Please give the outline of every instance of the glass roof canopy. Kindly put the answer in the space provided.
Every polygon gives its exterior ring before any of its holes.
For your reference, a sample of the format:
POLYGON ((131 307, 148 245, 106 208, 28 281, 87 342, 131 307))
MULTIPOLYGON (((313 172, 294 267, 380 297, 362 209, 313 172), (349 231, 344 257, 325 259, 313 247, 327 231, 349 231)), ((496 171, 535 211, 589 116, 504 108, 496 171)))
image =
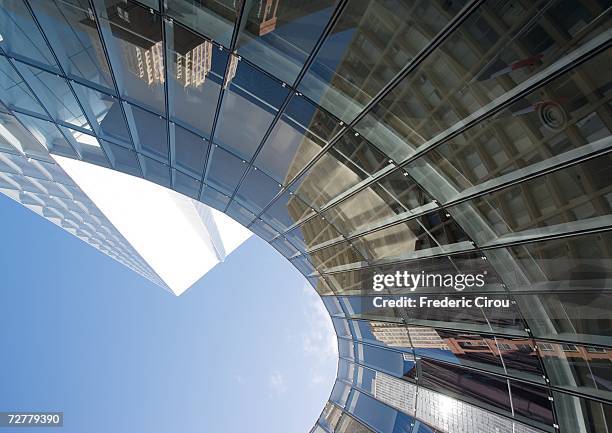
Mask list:
MULTIPOLYGON (((612 200, 611 9, 608 1, 317 0, 308 2, 289 0, 146 0, 2 0, 0 14, 0 108, 3 128, 24 139, 21 150, 34 160, 42 156, 26 140, 45 146, 52 154, 74 158, 148 179, 217 208, 259 235, 290 260, 322 296, 337 330, 340 357, 337 383, 313 432, 607 432, 612 423, 612 234, 612 200), (512 308, 387 310, 372 315, 358 300, 374 273, 401 270, 450 273, 487 272, 487 281, 481 291, 460 294, 510 300, 512 308)), ((433 298, 454 294, 432 287, 418 291, 433 298)))

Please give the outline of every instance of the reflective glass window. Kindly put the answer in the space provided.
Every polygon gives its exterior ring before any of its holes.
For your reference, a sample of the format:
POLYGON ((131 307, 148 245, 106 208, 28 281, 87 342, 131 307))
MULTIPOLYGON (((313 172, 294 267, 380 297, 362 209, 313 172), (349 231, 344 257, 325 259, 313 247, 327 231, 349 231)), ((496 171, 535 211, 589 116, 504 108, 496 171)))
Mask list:
POLYGON ((232 195, 243 173, 247 168, 247 164, 242 160, 227 152, 219 147, 214 147, 212 151, 208 166, 209 166, 205 182, 227 195, 232 195))
POLYGON ((301 200, 296 195, 289 191, 286 191, 277 199, 272 204, 266 211, 262 217, 277 229, 283 232, 287 230, 296 223, 302 220, 312 213, 311 209, 301 200))
POLYGON ((398 350, 411 352, 412 350, 408 329, 405 325, 390 322, 374 321, 351 320, 349 321, 354 339, 358 341, 363 341, 392 348, 398 350))
POLYGON ((511 407, 508 383, 506 379, 432 360, 423 359, 420 363, 419 384, 429 389, 434 390, 450 397, 454 396, 463 400, 484 408, 493 407, 511 414, 511 407))
POLYGON ((195 178, 201 178, 203 175, 205 160, 210 147, 208 141, 197 135, 171 122, 170 127, 170 141, 171 151, 173 155, 173 160, 176 167, 195 178))
POLYGON ((106 141, 102 140, 102 145, 104 148, 113 169, 138 177, 142 177, 140 166, 136 153, 133 151, 106 141))
POLYGON ((177 24, 166 21, 166 43, 168 62, 168 100, 170 119, 183 123, 194 129, 207 138, 210 138, 214 116, 226 66, 228 55, 226 50, 219 50, 219 47, 177 24))
POLYGON ((252 166, 236 194, 236 199, 242 203, 242 205, 247 207, 256 213, 260 213, 263 209, 277 194, 280 190, 281 186, 274 180, 256 168, 252 166))
POLYGON ((397 158, 412 154, 417 147, 549 66, 570 51, 577 49, 594 34, 610 24, 610 16, 603 18, 603 4, 590 8, 581 2, 558 0, 552 2, 534 1, 516 7, 514 3, 501 4, 492 0, 485 2, 445 39, 443 43, 414 70, 405 77, 355 128, 382 149, 393 151, 397 158), (556 18, 555 25, 549 25, 552 15, 556 18), (563 37, 559 37, 560 32, 565 32, 563 37))
POLYGON ((234 24, 240 3, 229 0, 165 0, 164 4, 166 13, 178 21, 185 24, 208 37, 218 42, 227 47, 230 45, 234 24))
POLYGON ((97 138, 93 136, 74 129, 67 128, 63 126, 59 126, 60 129, 73 148, 77 151, 80 157, 83 161, 92 163, 106 167, 111 167, 104 151, 97 138))
POLYGON ((344 134, 340 140, 317 160, 311 168, 301 175, 292 187, 300 197, 315 208, 319 208, 334 198, 380 170, 388 164, 388 160, 383 154, 360 137, 350 134, 344 134))
POLYGON ((43 108, 35 98, 30 90, 15 70, 6 57, 0 55, 0 98, 2 102, 12 109, 16 109, 35 113, 47 117, 47 115, 43 108))
POLYGON ((608 345, 612 343, 612 317, 609 312, 612 307, 612 294, 604 292, 596 292, 586 296, 582 293, 553 293, 531 294, 516 294, 515 298, 523 316, 528 324, 534 336, 544 338, 559 339, 593 345, 601 344, 608 345))
POLYGON ((280 83, 257 70, 246 62, 240 61, 237 66, 236 74, 224 95, 214 139, 215 143, 223 146, 248 160, 253 156, 288 92, 288 88, 283 88, 280 83))
POLYGON ((16 113, 16 116, 42 145, 43 144, 50 153, 78 159, 78 157, 74 149, 69 143, 54 123, 43 120, 37 118, 16 113))
POLYGON ((460 9, 464 1, 450 2, 421 0, 388 2, 380 0, 366 2, 358 0, 350 0, 320 50, 299 87, 302 92, 343 120, 349 122, 383 87, 389 81, 411 60, 460 9))
POLYGON ((326 25, 332 13, 335 0, 326 0, 315 2, 304 2, 297 0, 263 0, 265 1, 247 3, 243 18, 247 20, 246 24, 241 30, 237 44, 239 54, 252 61, 265 70, 273 74, 283 81, 290 84, 294 81, 326 25))
POLYGON ((228 207, 226 214, 233 218, 236 221, 245 226, 247 226, 254 220, 256 216, 249 210, 242 206, 238 203, 236 201, 232 201, 228 207))
MULTIPOLYGON (((611 108, 605 101, 612 92, 609 74, 604 73, 612 61, 612 48, 599 55, 511 105, 492 119, 482 122, 478 128, 472 128, 437 147, 411 163, 406 169, 422 185, 439 200, 443 202, 454 199, 466 190, 474 192, 474 186, 491 187, 511 173, 515 176, 529 174, 565 160, 578 157, 581 153, 598 150, 602 147, 594 143, 601 139, 609 136, 612 126, 606 119, 610 116, 611 108)), ((404 153, 399 159, 406 157, 409 153, 404 153)))
POLYGON ((165 113, 164 83, 165 79, 165 58, 162 38, 161 17, 152 11, 129 0, 94 0, 102 33, 107 47, 111 65, 120 92, 123 97, 139 104, 158 113, 165 113))
POLYGON ((413 419, 407 415, 397 411, 366 394, 353 390, 347 404, 348 411, 381 433, 387 433, 406 432, 411 430, 413 419))
POLYGON ((504 240, 517 239, 524 239, 524 231, 529 235, 549 233, 563 233, 587 227, 601 225, 612 212, 612 198, 609 193, 607 183, 608 173, 612 172, 612 154, 608 153, 604 155, 538 178, 485 195, 449 208, 449 212, 466 230, 479 245, 500 237, 504 240))
POLYGON ((553 392, 554 403, 556 408, 557 421, 560 427, 561 431, 592 433, 607 433, 612 422, 612 405, 607 404, 559 392, 553 392))
POLYGON ((271 176, 283 184, 288 184, 321 150, 334 136, 341 128, 338 120, 324 111, 317 108, 303 97, 294 95, 275 125, 255 161, 255 165, 264 170, 271 176))
POLYGON ((69 76, 74 76, 104 87, 108 90, 114 89, 108 65, 100 39, 94 15, 88 1, 84 0, 54 1, 42 0, 31 0, 30 4, 65 73, 69 76))
POLYGON ((40 100, 54 120, 64 122, 85 129, 91 129, 87 120, 77 100, 65 79, 50 73, 24 64, 19 62, 15 62, 16 67, 40 100))
POLYGON ((124 116, 120 102, 116 97, 99 92, 89 87, 73 82, 72 85, 75 92, 88 119, 92 122, 92 126, 95 132, 101 137, 107 140, 131 149, 133 148, 132 141, 124 116))
POLYGON ((335 431, 335 432, 340 433, 375 433, 353 418, 347 415, 348 414, 343 414, 343 415, 335 431))
POLYGON ((192 198, 197 199, 200 192, 201 186, 201 181, 189 175, 175 169, 172 169, 172 185, 173 189, 180 193, 192 198))
POLYGON ((140 156, 141 165, 142 169, 145 179, 149 180, 162 186, 169 188, 171 187, 170 168, 169 166, 158 161, 154 159, 144 156, 140 156))
POLYGON ((3 0, 0 4, 0 27, 2 30, 2 49, 9 54, 18 57, 24 57, 31 61, 56 68, 56 64, 52 54, 49 49, 33 18, 23 0, 3 0))
POLYGON ((385 348, 358 343, 355 343, 355 350, 356 360, 360 363, 373 368, 378 371, 382 371, 397 377, 407 377, 414 378, 416 371, 416 364, 412 355, 397 351, 389 350, 385 348))
POLYGON ((124 104, 127 120, 136 151, 145 154, 150 157, 168 163, 168 140, 167 121, 160 116, 127 103, 124 104))

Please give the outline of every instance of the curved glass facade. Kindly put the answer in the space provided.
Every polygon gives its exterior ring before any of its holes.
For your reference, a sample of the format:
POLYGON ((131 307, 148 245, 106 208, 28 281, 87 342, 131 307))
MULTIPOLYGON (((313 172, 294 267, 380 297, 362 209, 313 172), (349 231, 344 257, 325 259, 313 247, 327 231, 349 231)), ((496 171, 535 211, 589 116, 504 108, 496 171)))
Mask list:
MULTIPOLYGON (((499 1, 495 0, 214 0, 0 0, 0 106, 2 126, 16 136, 27 135, 53 154, 74 158, 148 179, 221 210, 270 243, 303 274, 322 297, 336 328, 340 356, 337 381, 313 433, 523 432, 608 433, 612 427, 612 109, 612 11, 606 0, 499 1), (362 297, 374 274, 400 271, 452 274, 482 273, 488 276, 482 288, 461 293, 434 285, 418 291, 433 300, 445 297, 479 297, 508 302, 509 308, 366 308, 362 297)), ((33 160, 41 157, 34 145, 22 151, 33 160)))

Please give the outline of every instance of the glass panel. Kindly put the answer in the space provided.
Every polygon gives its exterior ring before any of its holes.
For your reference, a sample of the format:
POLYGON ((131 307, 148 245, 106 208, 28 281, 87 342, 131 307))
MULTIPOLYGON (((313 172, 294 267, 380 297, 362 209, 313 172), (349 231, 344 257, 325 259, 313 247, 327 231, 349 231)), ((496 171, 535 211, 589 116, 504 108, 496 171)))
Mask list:
MULTIPOLYGON (((355 128, 361 132, 375 144, 391 152, 399 159, 413 153, 414 149, 550 65, 585 42, 589 38, 610 25, 610 15, 596 22, 605 7, 602 3, 591 7, 581 2, 557 0, 552 2, 534 1, 519 5, 508 2, 501 4, 494 1, 486 1, 473 13, 429 56, 380 102, 355 128)), ((557 117, 555 109, 552 117, 557 117)))
POLYGON ((141 165, 145 179, 149 180, 162 186, 170 188, 171 186, 170 171, 170 167, 153 159, 149 158, 145 156, 140 156, 141 165))
POLYGON ((36 63, 47 65, 56 68, 56 64, 50 51, 30 13, 22 0, 2 0, 0 3, 0 27, 2 30, 2 49, 10 55, 18 57, 24 57, 36 63))
POLYGON ((274 229, 267 224, 260 220, 253 223, 249 228, 252 232, 256 234, 264 240, 270 242, 279 234, 274 229))
POLYGON ((360 137, 350 134, 344 134, 338 142, 318 159, 316 163, 301 176, 292 187, 300 197, 313 206, 319 208, 334 198, 380 170, 388 164, 388 160, 383 154, 360 137))
POLYGON ((324 215, 345 234, 350 235, 363 229, 380 227, 384 222, 388 222, 394 217, 407 211, 425 204, 427 199, 421 189, 412 181, 399 172, 385 177, 379 182, 372 185, 325 211, 324 215))
POLYGON ((366 345, 367 344, 355 343, 357 361, 376 370, 385 372, 397 377, 404 377, 414 379, 416 375, 416 363, 412 354, 389 350, 381 347, 366 345))
POLYGON ((353 320, 349 320, 354 339, 358 341, 362 341, 413 353, 407 326, 400 324, 388 322, 353 320))
POLYGON ((448 210, 480 246, 501 236, 502 240, 523 239, 526 231, 528 235, 561 233, 570 232, 583 226, 578 223, 603 225, 612 211, 612 197, 609 193, 608 173, 612 172, 612 154, 607 154, 547 175, 479 197, 452 207, 448 210))
POLYGON ((241 224, 247 226, 254 220, 256 216, 250 211, 239 204, 235 201, 232 201, 228 207, 226 214, 228 215, 241 224))
POLYGON ((282 237, 279 237, 272 242, 271 241, 271 245, 284 256, 289 258, 299 253, 299 252, 292 244, 282 237))
POLYGON ((285 185, 292 181, 295 177, 341 129, 339 122, 336 118, 317 108, 303 97, 297 95, 292 97, 283 114, 274 127, 255 161, 255 165, 262 169, 271 176, 285 185))
MULTIPOLYGON (((604 73, 612 61, 612 48, 538 90, 516 102, 492 119, 484 122, 477 128, 472 128, 439 146, 411 163, 406 169, 416 180, 438 199, 444 202, 455 199, 464 191, 476 185, 491 188, 499 177, 512 173, 525 175, 543 169, 548 165, 561 162, 559 155, 569 158, 578 156, 577 149, 584 147, 583 151, 599 149, 590 144, 610 135, 612 123, 605 120, 612 114, 612 108, 607 101, 612 94, 609 74, 604 73)), ((399 160, 409 155, 405 154, 399 160)))
POLYGON ((365 260, 364 259, 356 248, 346 242, 342 242, 342 243, 320 249, 309 254, 310 259, 316 268, 320 270, 332 268, 343 265, 353 263, 359 263, 365 260))
POLYGON ((344 413, 335 431, 337 433, 374 433, 374 432, 357 421, 353 418, 345 414, 344 413))
POLYGON ((609 289, 609 283, 612 279, 612 232, 603 232, 596 234, 570 237, 520 245, 502 249, 493 249, 486 251, 487 260, 502 274, 504 281, 511 290, 593 290, 609 289))
POLYGON ((102 93, 74 82, 72 82, 73 88, 88 118, 92 123, 93 128, 99 136, 110 141, 131 149, 133 148, 132 142, 120 103, 116 97, 102 93))
POLYGON ((556 408, 557 421, 563 432, 600 433, 609 433, 609 427, 612 423, 612 405, 605 404, 595 401, 573 396, 559 392, 553 392, 554 403, 556 408))
POLYGON ((104 87, 109 90, 114 88, 110 72, 98 32, 96 22, 88 1, 84 0, 54 1, 42 0, 31 0, 30 4, 64 71, 69 76, 75 76, 104 87))
POLYGON ((88 162, 106 167, 110 167, 108 160, 96 137, 76 130, 70 129, 60 125, 59 128, 75 150, 78 152, 80 157, 83 161, 88 162))
POLYGON ((168 162, 168 141, 167 122, 164 118, 130 104, 124 103, 125 112, 136 150, 137 151, 164 162, 168 162))
POLYGON ((280 196, 266 211, 261 217, 279 230, 283 232, 289 229, 294 224, 303 219, 312 213, 311 209, 292 192, 287 191, 280 196))
POLYGON ((369 260, 375 260, 386 259, 398 261, 399 260, 413 258, 416 251, 430 249, 438 246, 433 239, 416 220, 410 220, 351 240, 364 255, 369 260))
POLYGON ((260 170, 254 167, 248 173, 236 195, 236 199, 255 213, 260 213, 263 209, 278 193, 281 187, 277 182, 266 175, 260 170))
POLYGON ((169 61, 168 80, 169 103, 170 119, 183 123, 192 127, 205 137, 209 138, 227 61, 227 51, 218 49, 214 44, 198 36, 179 25, 166 21, 166 41, 169 61))
POLYGON ((344 407, 350 391, 350 387, 346 384, 337 380, 334 386, 329 400, 335 403, 342 407, 344 407))
MULTIPOLYGON (((339 420, 342 415, 342 409, 337 406, 333 404, 328 402, 325 407, 319 419, 319 423, 327 428, 333 432, 339 420)), ((325 430, 320 430, 323 432, 325 430)))
POLYGON ((200 192, 201 186, 201 181, 179 171, 175 169, 172 169, 173 188, 178 192, 192 198, 197 199, 200 192))
POLYGON ((193 177, 201 178, 203 175, 206 157, 209 151, 210 145, 205 139, 171 122, 170 127, 170 139, 171 151, 174 156, 173 160, 176 167, 193 177))
POLYGON ((7 114, 0 114, 0 152, 6 150, 10 153, 19 154, 46 160, 50 159, 45 148, 40 144, 46 142, 43 140, 38 141, 31 135, 17 120, 14 116, 7 114))
POLYGON ((165 79, 165 64, 162 38, 161 19, 159 15, 129 0, 94 0, 99 18, 100 27, 107 46, 110 61, 120 93, 125 98, 136 102, 158 113, 165 113, 164 85, 165 79))
POLYGON ((539 337, 596 345, 600 344, 607 345, 612 344, 612 317, 609 312, 612 307, 612 293, 592 293, 588 296, 580 293, 515 294, 520 309, 534 336, 539 337))
POLYGON ((304 250, 309 250, 319 245, 331 240, 340 240, 341 236, 339 232, 325 220, 319 217, 314 217, 287 233, 287 237, 291 237, 292 243, 300 248, 302 245, 304 250))
POLYGON ((255 2, 247 2, 243 16, 243 21, 247 20, 246 24, 241 30, 237 43, 238 53, 250 60, 265 70, 273 74, 281 80, 290 84, 294 82, 327 23, 332 13, 335 0, 325 0, 314 2, 305 2, 298 0, 267 0, 255 2))
POLYGON ((512 400, 512 405, 514 412, 515 418, 525 422, 544 427, 549 427, 554 424, 554 420, 552 412, 552 403, 549 399, 548 391, 544 388, 532 385, 527 383, 514 381, 510 380, 510 385, 512 400))
POLYGON ((0 56, 0 99, 10 108, 15 108, 39 114, 47 118, 47 115, 43 108, 34 97, 30 90, 17 73, 5 56, 0 56))
POLYGON ((411 431, 413 418, 397 411, 366 394, 353 390, 348 404, 347 404, 349 412, 373 427, 380 433, 394 433, 411 431))
POLYGON ((225 208, 229 202, 229 197, 221 193, 208 185, 204 185, 202 189, 201 196, 201 201, 206 204, 220 211, 224 211, 225 208))
POLYGON ((237 13, 237 8, 240 3, 232 0, 165 0, 165 9, 167 14, 175 19, 227 47, 230 46, 234 23, 237 13))
POLYGON ((461 8, 465 1, 450 2, 423 0, 416 0, 399 2, 350 0, 320 50, 299 87, 303 93, 346 122, 351 121, 374 96, 428 43, 461 8))
POLYGON ((113 169, 138 177, 142 177, 139 161, 135 152, 109 142, 102 140, 102 144, 110 161, 113 169))
POLYGON ((511 414, 510 399, 508 381, 502 378, 447 364, 438 361, 422 359, 420 363, 419 385, 441 393, 450 397, 455 397, 485 408, 494 408, 511 414))
POLYGON ((604 347, 578 345, 571 343, 558 343, 537 341, 538 353, 543 363, 549 379, 552 385, 603 399, 612 400, 612 350, 604 347))
POLYGON ((238 62, 236 74, 224 95, 214 139, 216 143, 225 147, 247 160, 251 159, 263 138, 288 92, 287 88, 282 88, 281 84, 257 70, 245 62, 238 62))
POLYGON ((19 62, 15 62, 16 67, 40 100, 55 121, 61 121, 86 129, 91 129, 88 122, 66 80, 58 76, 26 65, 19 62))
POLYGON ((247 164, 219 147, 215 146, 212 150, 212 155, 208 165, 209 167, 205 182, 227 195, 231 195, 237 186, 242 174, 247 168, 247 164))
POLYGON ((78 157, 72 146, 67 142, 65 138, 54 123, 43 120, 37 118, 19 114, 17 112, 16 116, 40 143, 44 145, 50 153, 62 156, 78 159, 78 157))

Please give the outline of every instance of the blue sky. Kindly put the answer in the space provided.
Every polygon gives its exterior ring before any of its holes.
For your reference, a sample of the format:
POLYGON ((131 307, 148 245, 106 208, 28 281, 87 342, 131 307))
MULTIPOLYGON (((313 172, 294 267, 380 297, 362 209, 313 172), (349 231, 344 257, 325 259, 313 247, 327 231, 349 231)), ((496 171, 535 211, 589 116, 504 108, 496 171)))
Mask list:
MULTIPOLYGON (((273 248, 254 236, 179 298, 173 296, 0 193, 0 345, 0 411, 64 411, 64 433, 172 432, 176 433, 209 432, 289 433, 309 431, 329 396, 336 370, 335 342, 329 319, 320 301, 303 277, 273 248)), ((22 433, 35 429, 19 428, 22 433)))

